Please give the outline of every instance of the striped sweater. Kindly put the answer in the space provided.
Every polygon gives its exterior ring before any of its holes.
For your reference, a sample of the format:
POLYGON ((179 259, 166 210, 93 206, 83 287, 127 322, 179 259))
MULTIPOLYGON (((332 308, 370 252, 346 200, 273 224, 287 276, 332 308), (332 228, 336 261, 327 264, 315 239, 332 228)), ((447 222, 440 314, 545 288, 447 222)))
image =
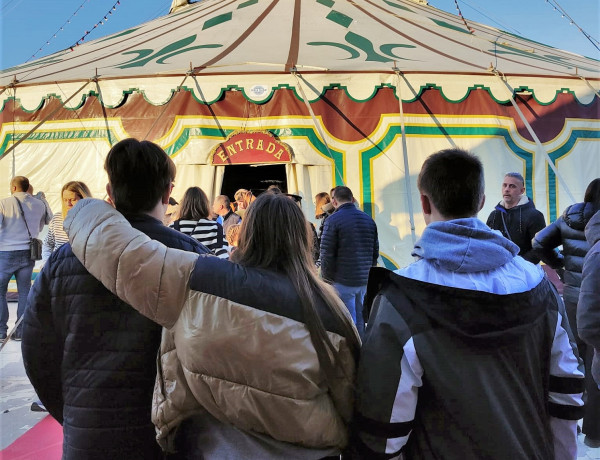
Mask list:
POLYGON ((209 219, 201 219, 197 221, 184 219, 179 219, 168 225, 172 228, 190 236, 197 240, 212 251, 219 258, 227 259, 229 254, 228 250, 228 246, 224 236, 223 227, 218 223, 209 219))
POLYGON ((62 213, 59 212, 54 215, 49 224, 48 232, 43 242, 42 251, 42 259, 47 260, 51 254, 64 244, 69 242, 67 233, 63 229, 63 220, 62 213))

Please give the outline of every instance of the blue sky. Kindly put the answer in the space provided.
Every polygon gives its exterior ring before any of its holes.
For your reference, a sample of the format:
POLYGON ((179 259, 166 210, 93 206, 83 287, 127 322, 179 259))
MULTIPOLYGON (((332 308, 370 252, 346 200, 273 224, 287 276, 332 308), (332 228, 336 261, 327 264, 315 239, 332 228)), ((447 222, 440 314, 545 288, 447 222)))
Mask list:
MULTIPOLYGON (((0 17, 1 44, 0 70, 29 61, 33 55, 38 58, 71 46, 89 31, 85 41, 96 39, 167 14, 172 0, 122 0, 112 9, 118 0, 1 0, 0 17), (101 19, 104 23, 92 29, 101 19), (109 21, 103 21, 105 14, 109 21)), ((600 52, 571 22, 552 7, 558 3, 579 26, 596 40, 600 40, 600 0, 457 0, 464 17, 468 20, 479 22, 558 48, 595 58, 600 60, 600 52)), ((455 0, 428 0, 431 6, 457 14, 455 0)))

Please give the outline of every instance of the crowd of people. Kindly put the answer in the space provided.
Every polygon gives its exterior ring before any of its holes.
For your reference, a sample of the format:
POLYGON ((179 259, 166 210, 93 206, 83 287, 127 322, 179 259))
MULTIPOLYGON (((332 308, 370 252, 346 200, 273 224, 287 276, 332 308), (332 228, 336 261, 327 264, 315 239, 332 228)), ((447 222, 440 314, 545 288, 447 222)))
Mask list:
POLYGON ((63 459, 353 459, 390 458, 577 459, 577 421, 582 419, 586 445, 600 448, 600 242, 600 177, 588 185, 583 203, 573 204, 549 227, 526 192, 521 174, 508 172, 502 183, 502 199, 485 223, 476 217, 485 202, 482 164, 475 155, 457 148, 435 152, 425 161, 417 181, 426 227, 412 252, 416 262, 394 272, 378 266, 379 241, 376 223, 359 206, 350 188, 340 185, 314 196, 316 227, 303 214, 300 195, 285 193, 274 185, 260 195, 246 189, 215 197, 212 204, 201 187, 189 187, 178 203, 172 196, 176 165, 158 145, 129 138, 113 145, 105 160, 108 200, 94 199, 84 182, 70 181, 61 189, 62 209, 52 216, 46 203, 32 195, 27 178, 16 176, 11 182, 11 197, 0 201, 0 338, 6 339, 8 312, 5 287, 15 274, 19 294, 17 339, 22 338, 23 364, 43 406, 64 426, 63 459), (29 293, 33 267, 25 225, 33 238, 49 223, 43 251, 43 267, 29 293), (540 260, 559 272, 565 286, 562 298, 539 265, 540 260))

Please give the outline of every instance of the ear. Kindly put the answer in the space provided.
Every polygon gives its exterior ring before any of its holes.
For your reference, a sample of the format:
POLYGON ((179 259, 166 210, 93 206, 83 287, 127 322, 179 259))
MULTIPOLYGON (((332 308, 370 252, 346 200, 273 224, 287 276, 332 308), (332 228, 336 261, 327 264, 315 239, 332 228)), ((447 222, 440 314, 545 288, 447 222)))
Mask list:
POLYGON ((424 215, 431 215, 432 213, 431 203, 429 198, 426 195, 422 194, 420 195, 422 210, 424 215))
POLYGON ((106 187, 106 191, 109 198, 112 203, 114 203, 114 199, 112 191, 112 188, 109 182, 108 184, 107 182, 106 187))
POLYGON ((169 185, 162 195, 162 204, 167 205, 169 204, 169 199, 173 188, 171 184, 169 184, 169 185))
POLYGON ((486 198, 485 194, 484 194, 481 200, 478 210, 478 212, 481 211, 481 210, 484 206, 486 198))

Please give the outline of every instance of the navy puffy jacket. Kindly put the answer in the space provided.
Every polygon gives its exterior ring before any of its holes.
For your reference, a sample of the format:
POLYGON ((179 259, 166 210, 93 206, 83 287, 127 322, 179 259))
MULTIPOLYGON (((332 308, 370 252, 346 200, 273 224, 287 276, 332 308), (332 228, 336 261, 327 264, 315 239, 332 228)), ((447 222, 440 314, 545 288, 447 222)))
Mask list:
POLYGON ((370 216, 355 207, 354 203, 344 203, 326 220, 321 237, 321 273, 323 278, 330 282, 350 286, 362 286, 367 284, 368 277, 370 268, 376 264, 379 253, 379 244, 376 224, 370 216))
MULTIPOLYGON (((86 460, 104 459, 149 460, 163 458, 162 452, 155 439, 155 430, 151 420, 152 397, 156 374, 156 358, 161 339, 161 327, 140 314, 110 292, 88 272, 74 255, 69 244, 65 244, 49 258, 37 279, 29 296, 24 322, 22 350, 26 371, 41 400, 54 418, 64 426, 63 459, 86 460)), ((195 240, 163 225, 160 221, 146 215, 136 215, 127 217, 133 226, 151 237, 171 247, 206 254, 207 249, 195 240)))

